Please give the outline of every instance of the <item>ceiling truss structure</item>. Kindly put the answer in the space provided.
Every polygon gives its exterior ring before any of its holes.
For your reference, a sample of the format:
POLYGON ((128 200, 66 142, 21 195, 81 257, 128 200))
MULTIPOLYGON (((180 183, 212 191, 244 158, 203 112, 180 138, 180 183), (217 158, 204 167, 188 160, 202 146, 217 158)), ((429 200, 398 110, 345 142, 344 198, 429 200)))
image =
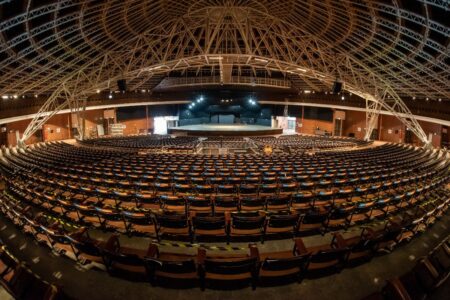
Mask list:
POLYGON ((129 89, 137 89, 153 78, 172 71, 199 70, 206 65, 221 70, 232 67, 251 67, 254 71, 263 69, 269 72, 282 72, 288 77, 299 77, 313 89, 317 87, 316 81, 328 87, 338 78, 343 82, 346 90, 367 100, 368 130, 376 111, 382 108, 393 113, 424 142, 428 143, 426 135, 401 98, 417 96, 448 101, 450 97, 449 47, 450 29, 445 23, 445 15, 448 11, 448 1, 430 0, 401 1, 361 0, 296 1, 292 0, 268 1, 245 0, 155 1, 129 0, 74 0, 46 1, 44 6, 35 0, 26 0, 24 5, 14 6, 13 2, 0 0, 0 95, 12 95, 52 93, 21 138, 23 142, 60 109, 70 107, 81 119, 87 97, 98 90, 111 89, 116 80, 125 78, 132 84, 129 89), (402 2, 408 2, 410 6, 402 6, 402 2))

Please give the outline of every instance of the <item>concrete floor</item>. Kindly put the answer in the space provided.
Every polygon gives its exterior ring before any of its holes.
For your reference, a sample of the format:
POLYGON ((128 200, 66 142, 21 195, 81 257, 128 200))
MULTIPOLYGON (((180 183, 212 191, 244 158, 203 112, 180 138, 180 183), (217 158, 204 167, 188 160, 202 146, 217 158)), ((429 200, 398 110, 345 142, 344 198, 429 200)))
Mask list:
MULTIPOLYGON (((28 263, 32 270, 45 279, 60 285, 68 296, 73 299, 88 299, 92 300, 101 299, 156 299, 161 300, 168 299, 172 300, 185 299, 262 299, 322 299, 344 300, 359 299, 382 288, 385 279, 400 275, 411 269, 417 259, 425 255, 450 233, 450 214, 449 212, 424 234, 415 238, 409 243, 398 247, 393 253, 374 258, 371 262, 351 269, 344 269, 341 273, 312 280, 306 279, 300 284, 292 284, 274 287, 258 287, 254 292, 250 288, 228 291, 208 289, 202 293, 199 288, 185 289, 167 289, 159 287, 153 287, 145 282, 134 282, 109 276, 106 272, 100 271, 94 269, 86 270, 78 266, 71 260, 54 255, 48 248, 38 245, 32 238, 25 236, 8 220, 0 215, 0 238, 19 259, 28 263)), ((292 241, 267 241, 264 246, 259 245, 268 251, 291 248, 292 241)), ((325 236, 315 240, 311 238, 306 240, 309 245, 321 242, 329 237, 325 236)), ((136 240, 123 238, 123 243, 132 243, 137 247, 136 240)), ((145 247, 149 241, 141 240, 141 247, 145 247)), ((447 291, 448 285, 439 293, 447 291)))

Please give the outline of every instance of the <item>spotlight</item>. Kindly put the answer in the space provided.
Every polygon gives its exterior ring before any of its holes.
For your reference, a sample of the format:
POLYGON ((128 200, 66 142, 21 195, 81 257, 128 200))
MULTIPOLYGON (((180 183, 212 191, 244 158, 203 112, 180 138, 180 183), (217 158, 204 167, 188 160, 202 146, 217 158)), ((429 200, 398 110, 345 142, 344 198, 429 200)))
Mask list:
POLYGON ((109 94, 108 98, 111 99, 113 98, 112 94, 109 94))
POLYGON ((343 96, 342 95, 341 100, 345 100, 345 97, 343 96))

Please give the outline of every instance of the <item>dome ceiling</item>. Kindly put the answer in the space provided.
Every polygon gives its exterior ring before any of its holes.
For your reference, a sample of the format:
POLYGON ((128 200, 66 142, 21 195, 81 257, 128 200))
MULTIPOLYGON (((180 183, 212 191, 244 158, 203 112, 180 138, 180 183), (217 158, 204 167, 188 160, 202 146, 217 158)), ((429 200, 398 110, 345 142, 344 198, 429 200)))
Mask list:
MULTIPOLYGON (((280 72, 288 78, 299 76, 310 82, 320 81, 324 86, 330 86, 336 78, 344 82, 344 88, 365 98, 383 99, 388 96, 397 102, 390 104, 390 109, 408 112, 400 98, 419 97, 448 101, 450 97, 450 28, 449 1, 445 0, 267 0, 260 1, 250 0, 154 0, 150 1, 136 0, 0 0, 0 95, 19 95, 51 93, 50 102, 57 98, 83 98, 99 89, 110 88, 116 79, 125 78, 129 80, 131 89, 137 89, 148 81, 174 71, 217 66, 225 80, 233 68, 242 67, 280 72)), ((49 110, 59 109, 57 105, 44 107, 49 110)))

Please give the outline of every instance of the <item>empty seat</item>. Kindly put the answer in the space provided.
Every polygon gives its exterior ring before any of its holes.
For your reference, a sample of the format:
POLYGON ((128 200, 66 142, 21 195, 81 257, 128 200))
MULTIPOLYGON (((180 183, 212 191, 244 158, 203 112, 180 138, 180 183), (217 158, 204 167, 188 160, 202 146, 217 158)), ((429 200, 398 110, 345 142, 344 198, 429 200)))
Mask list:
POLYGON ((230 284, 234 287, 239 284, 240 285, 250 284, 254 290, 256 287, 258 276, 258 267, 257 269, 258 253, 252 249, 256 246, 250 246, 250 256, 208 256, 206 250, 201 247, 198 251, 198 257, 200 281, 202 291, 207 285, 212 286, 215 284, 230 284))

